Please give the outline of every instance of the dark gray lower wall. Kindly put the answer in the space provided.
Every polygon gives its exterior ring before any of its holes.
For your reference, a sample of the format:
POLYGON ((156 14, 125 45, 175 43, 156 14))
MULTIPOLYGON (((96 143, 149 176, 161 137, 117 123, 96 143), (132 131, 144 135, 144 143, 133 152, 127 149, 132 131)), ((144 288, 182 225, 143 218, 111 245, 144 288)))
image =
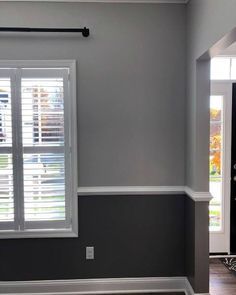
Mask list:
POLYGON ((0 281, 11 280, 69 279, 76 278, 128 277, 134 277, 157 276, 164 277, 185 275, 185 204, 187 196, 176 196, 164 195, 162 196, 103 196, 79 197, 79 238, 51 239, 30 239, 0 240, 0 281), (95 246, 95 261, 85 261, 85 246, 95 246))
POLYGON ((196 293, 209 293, 209 234, 208 227, 209 221, 208 202, 195 202, 189 198, 186 198, 185 205, 185 265, 186 275, 193 288, 196 293))
POLYGON ((189 198, 186 198, 185 205, 185 268, 189 281, 194 288, 195 263, 195 202, 189 198))
POLYGON ((195 264, 195 275, 194 279, 195 291, 197 293, 205 293, 209 291, 209 232, 208 228, 209 222, 209 215, 208 202, 199 202, 195 204, 195 260, 194 258, 195 264))

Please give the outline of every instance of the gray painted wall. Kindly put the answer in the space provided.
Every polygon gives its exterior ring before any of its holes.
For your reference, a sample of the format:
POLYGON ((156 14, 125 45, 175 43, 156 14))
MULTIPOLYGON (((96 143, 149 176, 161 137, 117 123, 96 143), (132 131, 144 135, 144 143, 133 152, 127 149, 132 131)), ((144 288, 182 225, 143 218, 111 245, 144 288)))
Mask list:
POLYGON ((119 4, 31 3, 27 3, 0 3, 0 26, 70 27, 87 26, 91 29, 91 37, 87 39, 60 35, 35 37, 26 35, 0 36, 0 59, 76 59, 78 63, 78 139, 79 185, 83 186, 154 185, 184 185, 185 124, 185 5, 119 4))
POLYGON ((187 40, 188 72, 187 76, 188 80, 187 91, 187 100, 188 104, 187 111, 188 116, 187 121, 187 137, 186 182, 187 185, 198 191, 208 191, 208 164, 207 166, 208 142, 209 137, 208 129, 209 121, 207 116, 209 105, 203 100, 199 102, 197 91, 197 69, 196 60, 236 26, 235 12, 236 6, 236 0, 230 0, 224 1, 220 0, 191 0, 187 6, 187 40))
MULTIPOLYGON (((236 5, 236 0, 230 0, 224 1, 218 0, 191 0, 187 6, 187 55, 188 59, 187 64, 187 138, 186 177, 186 184, 197 191, 208 191, 208 178, 209 128, 209 97, 210 89, 209 82, 210 76, 209 65, 209 61, 203 61, 198 59, 203 55, 207 57, 206 53, 211 48, 211 53, 215 53, 226 44, 232 42, 232 34, 228 34, 236 25, 235 13, 236 5), (227 34, 227 38, 221 39, 227 34), (219 39, 222 42, 218 43, 219 39)), ((208 292, 208 279, 209 275, 208 266, 209 248, 208 225, 208 211, 207 204, 202 203, 195 206, 194 214, 187 213, 190 229, 187 224, 186 234, 188 231, 190 239, 186 241, 187 245, 186 252, 187 257, 186 262, 186 271, 188 272, 191 283, 197 293, 204 292, 208 292), (194 230, 194 234, 190 234, 191 226, 194 230)), ((192 213, 194 208, 191 208, 192 213)))

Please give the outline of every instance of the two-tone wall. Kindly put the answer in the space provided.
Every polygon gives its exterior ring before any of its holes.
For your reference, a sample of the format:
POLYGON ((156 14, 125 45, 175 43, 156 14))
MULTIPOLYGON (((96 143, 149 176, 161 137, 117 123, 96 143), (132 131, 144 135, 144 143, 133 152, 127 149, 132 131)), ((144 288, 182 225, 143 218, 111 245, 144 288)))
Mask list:
MULTIPOLYGON (((236 42, 236 36, 235 32, 236 22, 235 17, 236 1, 232 0, 223 1, 219 0, 190 0, 187 6, 187 86, 187 119, 186 124, 187 128, 186 137, 186 185, 197 191, 208 191, 209 187, 208 174, 209 132, 209 106, 210 84, 210 67, 209 58, 220 52, 219 49, 224 49, 232 42, 236 42)), ((199 267, 198 263, 203 255, 200 249, 205 249, 204 245, 199 246, 195 243, 195 250, 191 253, 195 255, 195 265, 193 268, 197 269, 201 272, 195 272, 195 276, 189 277, 196 292, 201 292, 203 286, 206 285, 206 281, 201 279, 207 276, 204 271, 200 271, 204 263, 199 267), (199 273, 202 273, 199 278, 199 273)), ((205 220, 202 216, 203 210, 196 214, 196 221, 205 220)), ((197 226, 201 226, 206 225, 206 220, 197 226)))
MULTIPOLYGON (((77 63, 78 148, 78 186, 184 186, 185 134, 185 7, 181 5, 105 4, 45 3, 0 3, 0 26, 59 27, 90 27, 91 35, 87 40, 80 36, 62 35, 45 35, 10 34, 0 36, 0 59, 75 59, 77 63)), ((1 265, 0 270, 0 280, 22 280, 105 277, 156 276, 181 276, 185 274, 184 256, 185 242, 184 219, 185 197, 177 195, 108 196, 79 197, 79 238, 69 239, 46 239, 0 240, 1 265), (85 246, 95 246, 95 261, 85 261, 85 246)))
MULTIPOLYGON (((0 2, 0 26, 57 27, 90 27, 91 35, 87 40, 79 36, 7 34, 0 34, 0 59, 75 59, 77 63, 78 163, 78 183, 80 187, 134 186, 151 187, 181 187, 185 186, 186 116, 186 6, 173 4, 123 4, 29 3, 8 3, 0 2)), ((0 281, 54 279, 117 277, 165 277, 188 276, 194 287, 196 275, 201 277, 202 269, 206 272, 206 264, 196 265, 196 243, 201 232, 207 244, 207 202, 197 206, 186 194, 169 193, 165 194, 122 195, 86 196, 79 197, 79 237, 68 239, 36 239, 0 240, 0 281), (95 261, 85 261, 85 246, 95 246, 95 261), (203 214, 202 229, 199 223, 198 214, 203 214)), ((196 288, 201 291, 208 292, 208 275, 204 273, 203 284, 200 279, 196 288)))

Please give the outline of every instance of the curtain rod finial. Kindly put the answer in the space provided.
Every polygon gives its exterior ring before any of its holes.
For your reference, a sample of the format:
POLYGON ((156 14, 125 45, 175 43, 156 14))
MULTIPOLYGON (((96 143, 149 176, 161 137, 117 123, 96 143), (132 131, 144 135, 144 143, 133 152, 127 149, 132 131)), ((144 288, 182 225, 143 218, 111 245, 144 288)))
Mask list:
POLYGON ((82 32, 83 37, 88 37, 90 34, 90 32, 88 28, 84 27, 83 31, 82 32))

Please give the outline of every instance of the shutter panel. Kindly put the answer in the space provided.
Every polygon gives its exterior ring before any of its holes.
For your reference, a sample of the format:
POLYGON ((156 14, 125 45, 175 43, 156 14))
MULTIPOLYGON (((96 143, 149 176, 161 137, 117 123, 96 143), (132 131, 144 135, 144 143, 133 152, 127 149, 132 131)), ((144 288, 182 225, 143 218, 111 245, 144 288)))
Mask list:
POLYGON ((68 61, 61 61, 59 68, 56 61, 51 61, 53 67, 47 67, 47 62, 38 63, 32 68, 32 62, 17 61, 15 66, 6 67, 7 63, 3 62, 0 71, 0 238, 41 237, 50 237, 73 236, 77 235, 77 202, 76 195, 77 173, 76 164, 77 160, 76 145, 75 83, 74 76, 69 82, 69 72, 75 73, 75 63, 68 61), (74 157, 71 159, 72 151, 74 157))
POLYGON ((11 81, 10 77, 4 77, 4 69, 0 75, 0 228, 2 228, 4 223, 14 222, 14 205, 13 174, 12 151, 12 111, 11 88, 11 81))
POLYGON ((65 163, 65 137, 64 126, 65 122, 64 115, 64 86, 66 82, 60 70, 45 71, 34 69, 26 70, 22 70, 21 89, 22 105, 21 103, 22 121, 23 164, 24 178, 24 206, 25 228, 34 228, 36 223, 39 228, 41 223, 43 227, 60 227, 62 221, 66 222, 66 193, 65 186, 66 182, 65 163))

